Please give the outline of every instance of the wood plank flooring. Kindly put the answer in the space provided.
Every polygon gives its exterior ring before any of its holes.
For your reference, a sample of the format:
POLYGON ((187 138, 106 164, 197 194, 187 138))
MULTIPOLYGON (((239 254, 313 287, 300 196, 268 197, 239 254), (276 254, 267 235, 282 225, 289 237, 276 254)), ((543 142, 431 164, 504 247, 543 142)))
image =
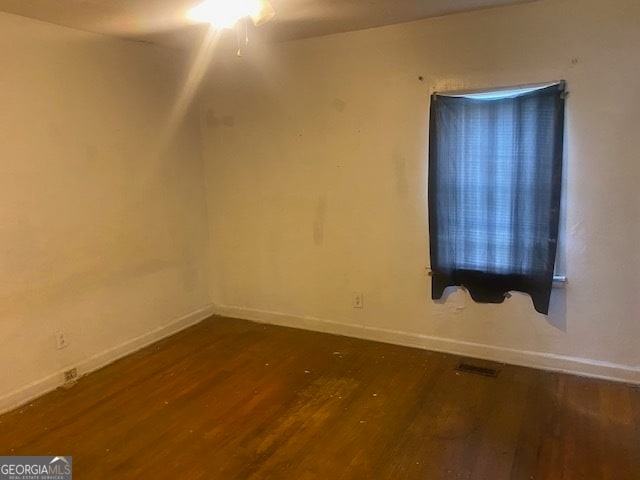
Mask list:
POLYGON ((0 418, 0 455, 73 455, 74 479, 428 479, 521 479, 640 480, 640 391, 638 387, 473 360, 474 365, 501 368, 497 379, 454 370, 461 357, 330 335, 214 317, 81 379, 73 389, 56 391, 0 418))

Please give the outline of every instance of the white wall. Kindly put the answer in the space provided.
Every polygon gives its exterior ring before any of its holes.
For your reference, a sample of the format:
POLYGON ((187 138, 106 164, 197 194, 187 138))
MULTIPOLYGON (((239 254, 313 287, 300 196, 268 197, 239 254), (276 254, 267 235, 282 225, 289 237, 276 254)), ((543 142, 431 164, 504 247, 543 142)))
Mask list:
POLYGON ((62 383, 62 372, 71 366, 85 372, 204 316, 209 302, 206 268, 206 223, 198 117, 192 114, 171 133, 166 126, 185 70, 179 56, 167 50, 93 35, 0 13, 0 40, 3 46, 0 56, 0 366, 0 411, 62 383), (54 332, 65 331, 69 347, 56 351, 54 332))
POLYGON ((202 114, 210 233, 211 295, 220 313, 479 356, 510 362, 640 382, 640 296, 639 159, 640 91, 637 86, 640 73, 640 3, 635 0, 549 0, 530 4, 461 14, 389 27, 268 46, 253 45, 244 58, 222 63, 213 69, 202 114), (554 290, 549 318, 535 313, 528 296, 517 294, 503 305, 475 305, 463 291, 454 292, 445 303, 433 303, 424 266, 429 264, 426 189, 429 93, 438 90, 499 86, 547 81, 565 78, 571 93, 568 99, 566 213, 566 273, 570 281, 564 290, 554 290), (364 292, 364 310, 351 308, 353 291, 364 292))

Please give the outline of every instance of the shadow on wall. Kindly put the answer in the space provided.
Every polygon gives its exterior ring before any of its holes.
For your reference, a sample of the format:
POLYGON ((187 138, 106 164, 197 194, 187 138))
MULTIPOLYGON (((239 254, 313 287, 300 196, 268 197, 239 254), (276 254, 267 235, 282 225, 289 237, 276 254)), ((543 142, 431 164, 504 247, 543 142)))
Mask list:
POLYGON ((567 332, 566 318, 567 314, 566 291, 563 287, 560 289, 556 288, 552 290, 549 308, 549 314, 545 318, 548 324, 563 332, 567 332))

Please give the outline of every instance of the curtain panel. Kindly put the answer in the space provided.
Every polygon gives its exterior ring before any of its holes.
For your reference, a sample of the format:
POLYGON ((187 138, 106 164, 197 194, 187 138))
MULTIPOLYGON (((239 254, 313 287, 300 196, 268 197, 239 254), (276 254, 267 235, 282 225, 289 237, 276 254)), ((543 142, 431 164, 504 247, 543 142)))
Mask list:
POLYGON ((557 246, 561 195, 565 94, 565 83, 561 82, 540 88, 470 95, 432 94, 430 110, 428 200, 433 299, 441 298, 447 286, 464 286, 476 302, 501 303, 510 290, 529 293, 537 312, 548 314, 557 246))

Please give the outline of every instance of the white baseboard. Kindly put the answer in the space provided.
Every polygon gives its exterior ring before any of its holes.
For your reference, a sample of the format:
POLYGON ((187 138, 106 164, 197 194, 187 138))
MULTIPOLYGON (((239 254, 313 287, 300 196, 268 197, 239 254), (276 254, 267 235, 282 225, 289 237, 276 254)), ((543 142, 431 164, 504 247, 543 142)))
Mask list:
MULTIPOLYGON (((74 366, 80 376, 85 375, 160 340, 198 323, 214 314, 264 323, 347 336, 489 360, 516 365, 635 384, 640 384, 640 367, 629 366, 581 358, 540 352, 526 351, 423 335, 414 333, 349 324, 311 317, 303 317, 274 312, 222 305, 209 305, 140 336, 92 356, 74 366)), ((0 413, 15 409, 61 386, 64 377, 62 369, 47 376, 0 397, 0 413)))
POLYGON ((502 347, 423 335, 414 333, 350 324, 310 317, 301 317, 287 314, 223 305, 215 305, 214 310, 217 315, 249 320, 258 322, 359 338, 417 348, 494 361, 521 366, 635 384, 640 384, 640 367, 624 365, 576 357, 540 352, 519 350, 502 347))
MULTIPOLYGON (((125 356, 200 322, 214 314, 213 305, 209 305, 183 316, 142 335, 126 341, 114 347, 94 355, 74 365, 77 370, 79 377, 87 374, 111 363, 125 356)), ((33 400, 61 386, 64 381, 64 372, 65 368, 0 397, 0 413, 12 410, 33 400)))

